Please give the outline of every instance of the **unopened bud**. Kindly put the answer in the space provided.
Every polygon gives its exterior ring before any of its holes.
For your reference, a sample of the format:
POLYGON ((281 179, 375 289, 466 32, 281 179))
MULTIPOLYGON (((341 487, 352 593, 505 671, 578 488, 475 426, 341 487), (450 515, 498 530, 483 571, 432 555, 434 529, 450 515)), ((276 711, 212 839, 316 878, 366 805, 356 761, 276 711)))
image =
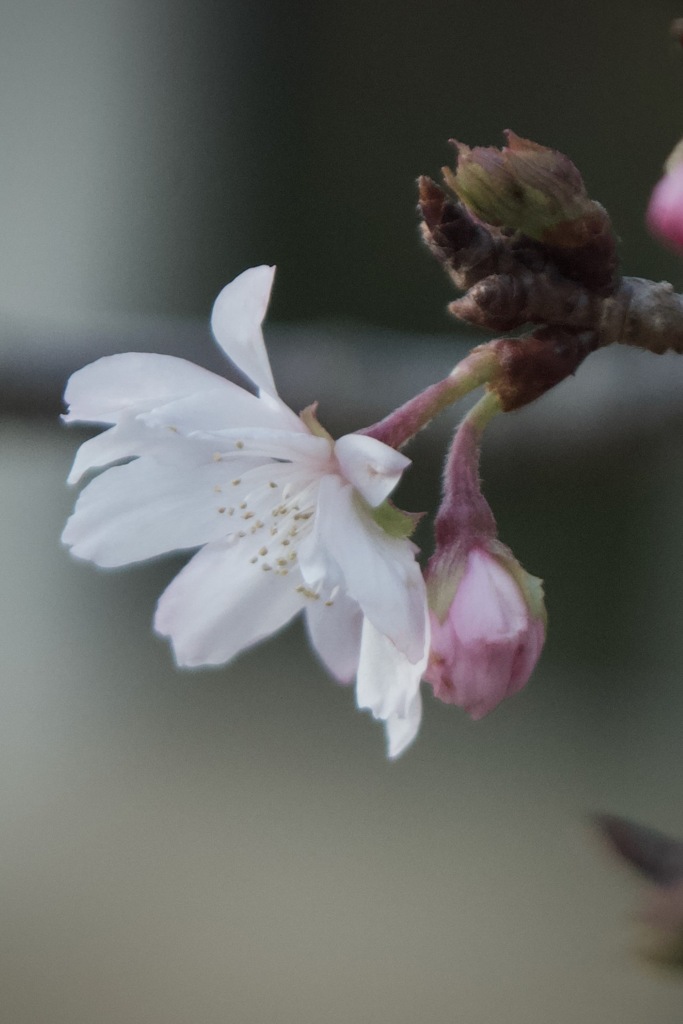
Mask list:
POLYGON ((599 290, 607 290, 614 285, 617 265, 616 243, 608 215, 602 206, 589 197, 580 173, 569 158, 557 151, 507 132, 508 145, 500 149, 493 147, 468 147, 456 142, 458 157, 456 172, 444 167, 443 173, 447 184, 469 210, 482 221, 496 227, 519 233, 543 245, 563 275, 599 290))
POLYGON ((582 178, 574 164, 564 154, 507 132, 508 145, 500 149, 493 147, 470 147, 457 143, 458 159, 456 173, 444 168, 445 181, 470 210, 487 223, 516 230, 539 241, 548 241, 548 235, 560 225, 572 225, 588 214, 594 213, 595 204, 588 197, 582 178))
POLYGON ((466 419, 457 433, 446 467, 444 499, 436 521, 437 548, 425 571, 431 618, 431 652, 425 677, 440 700, 463 707, 474 718, 481 718, 526 684, 538 660, 545 640, 546 622, 541 581, 529 575, 496 536, 495 519, 480 489, 478 473, 479 433, 466 419))
POLYGON ((545 626, 541 582, 525 572, 511 554, 501 555, 502 545, 487 546, 475 544, 445 572, 436 564, 430 568, 429 589, 434 608, 431 612, 431 654, 425 677, 440 700, 463 707, 475 720, 491 712, 502 700, 518 692, 527 682, 539 658, 545 639, 545 626), (441 614, 436 610, 443 601, 444 593, 452 590, 455 583, 455 594, 441 614))

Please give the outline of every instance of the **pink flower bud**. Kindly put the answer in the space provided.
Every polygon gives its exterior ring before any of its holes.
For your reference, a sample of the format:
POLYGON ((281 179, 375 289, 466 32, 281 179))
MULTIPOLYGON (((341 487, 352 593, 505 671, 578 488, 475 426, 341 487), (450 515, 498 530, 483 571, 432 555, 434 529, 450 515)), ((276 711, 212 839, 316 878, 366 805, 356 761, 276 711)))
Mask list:
POLYGON ((436 698, 462 707, 475 719, 481 718, 526 684, 538 660, 545 640, 546 622, 542 582, 525 571, 506 546, 498 540, 494 516, 481 491, 478 470, 481 426, 472 417, 474 409, 457 430, 445 467, 443 500, 436 521, 436 550, 427 567, 426 576, 431 622, 431 651, 424 679, 432 685, 436 698))
POLYGON ((676 250, 683 251, 683 163, 677 163, 656 185, 651 196, 646 216, 647 225, 651 232, 676 250))
MULTIPOLYGON (((545 620, 540 582, 527 574, 509 553, 507 558, 492 554, 486 547, 475 544, 465 554, 460 565, 453 566, 442 583, 450 589, 453 573, 459 577, 454 595, 442 617, 434 610, 430 611, 432 635, 430 661, 424 677, 431 684, 437 699, 461 706, 476 720, 491 712, 503 699, 519 691, 527 682, 538 660, 545 640, 545 620)), ((433 603, 438 609, 439 569, 431 567, 430 589, 437 595, 433 603)), ((507 550, 494 541, 501 552, 507 550)))

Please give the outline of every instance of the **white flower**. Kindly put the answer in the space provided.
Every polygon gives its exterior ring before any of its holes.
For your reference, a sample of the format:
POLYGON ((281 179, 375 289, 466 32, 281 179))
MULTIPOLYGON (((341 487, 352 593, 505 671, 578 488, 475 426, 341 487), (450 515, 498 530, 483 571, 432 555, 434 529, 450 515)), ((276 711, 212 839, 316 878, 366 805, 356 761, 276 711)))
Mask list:
POLYGON ((75 556, 109 567, 133 563, 178 549, 201 548, 161 595, 155 617, 155 630, 170 638, 179 666, 220 665, 277 630, 303 608, 312 643, 326 666, 341 682, 357 677, 357 702, 386 723, 390 756, 397 757, 416 736, 421 716, 420 681, 429 648, 425 589, 412 542, 384 531, 372 513, 387 499, 410 460, 374 438, 351 433, 334 442, 317 422, 311 409, 298 417, 278 398, 261 331, 275 269, 263 266, 246 271, 220 292, 212 313, 212 331, 228 357, 257 387, 256 395, 183 359, 144 352, 105 357, 73 374, 66 388, 67 422, 88 421, 111 425, 79 448, 69 480, 75 482, 88 470, 127 460, 100 473, 82 492, 62 537, 75 556))

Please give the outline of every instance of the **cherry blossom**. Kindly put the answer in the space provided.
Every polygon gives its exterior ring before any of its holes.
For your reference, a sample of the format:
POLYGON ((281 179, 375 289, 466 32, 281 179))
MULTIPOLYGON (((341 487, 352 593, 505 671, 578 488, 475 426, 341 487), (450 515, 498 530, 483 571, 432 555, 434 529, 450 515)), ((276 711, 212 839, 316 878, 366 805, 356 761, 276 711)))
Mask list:
POLYGON ((127 565, 180 549, 200 548, 159 598, 154 622, 156 631, 170 640, 179 666, 223 665, 247 648, 274 633, 303 610, 312 645, 331 673, 342 683, 356 678, 357 703, 386 724, 389 756, 397 756, 414 740, 421 718, 420 680, 429 651, 429 622, 423 578, 401 514, 386 502, 410 460, 376 438, 351 433, 334 441, 317 420, 313 406, 298 416, 277 395, 261 329, 275 269, 264 265, 246 271, 221 291, 210 321, 215 338, 229 359, 254 384, 256 394, 183 359, 146 352, 106 356, 72 375, 66 390, 67 422, 93 422, 109 428, 80 446, 69 480, 76 483, 87 471, 108 467, 84 487, 62 536, 74 555, 105 567, 127 565))

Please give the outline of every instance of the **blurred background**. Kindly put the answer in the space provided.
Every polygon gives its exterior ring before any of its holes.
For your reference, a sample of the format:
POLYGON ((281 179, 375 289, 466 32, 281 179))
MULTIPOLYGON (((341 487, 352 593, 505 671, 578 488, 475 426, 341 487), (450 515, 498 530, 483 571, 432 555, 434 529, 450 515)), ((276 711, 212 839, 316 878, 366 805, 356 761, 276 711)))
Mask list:
MULTIPOLYGON (((588 827, 588 812, 602 808, 683 835, 681 791, 683 546, 683 359, 628 351, 601 352, 550 397, 492 426, 482 469, 501 532, 528 570, 545 578, 551 627, 546 652, 529 689, 481 723, 429 700, 420 740, 397 764, 385 762, 381 732, 319 668, 298 625, 225 669, 178 673, 166 646, 150 633, 154 602, 182 559, 110 574, 70 561, 57 539, 74 499, 63 482, 82 434, 59 426, 60 397, 69 372, 105 352, 145 349, 172 352, 219 369, 206 319, 219 288, 248 265, 278 263, 268 338, 280 391, 296 408, 320 397, 322 422, 337 432, 368 423, 446 372, 475 340, 446 317, 452 287, 417 241, 414 178, 452 160, 447 139, 496 145, 505 127, 569 153, 614 219, 626 272, 683 283, 680 261, 649 238, 642 223, 647 196, 683 127, 683 54, 668 36, 668 25, 683 9, 664 0, 555 3, 550 0, 346 0, 193 0, 4 0, 0 14, 0 460, 0 1016, 12 1024, 263 1024, 412 1022, 474 1024, 672 1024, 681 1020, 682 982, 636 960, 638 884, 612 863, 588 827)), ((441 458, 455 415, 420 438, 400 503, 411 509, 434 509, 441 458)))

